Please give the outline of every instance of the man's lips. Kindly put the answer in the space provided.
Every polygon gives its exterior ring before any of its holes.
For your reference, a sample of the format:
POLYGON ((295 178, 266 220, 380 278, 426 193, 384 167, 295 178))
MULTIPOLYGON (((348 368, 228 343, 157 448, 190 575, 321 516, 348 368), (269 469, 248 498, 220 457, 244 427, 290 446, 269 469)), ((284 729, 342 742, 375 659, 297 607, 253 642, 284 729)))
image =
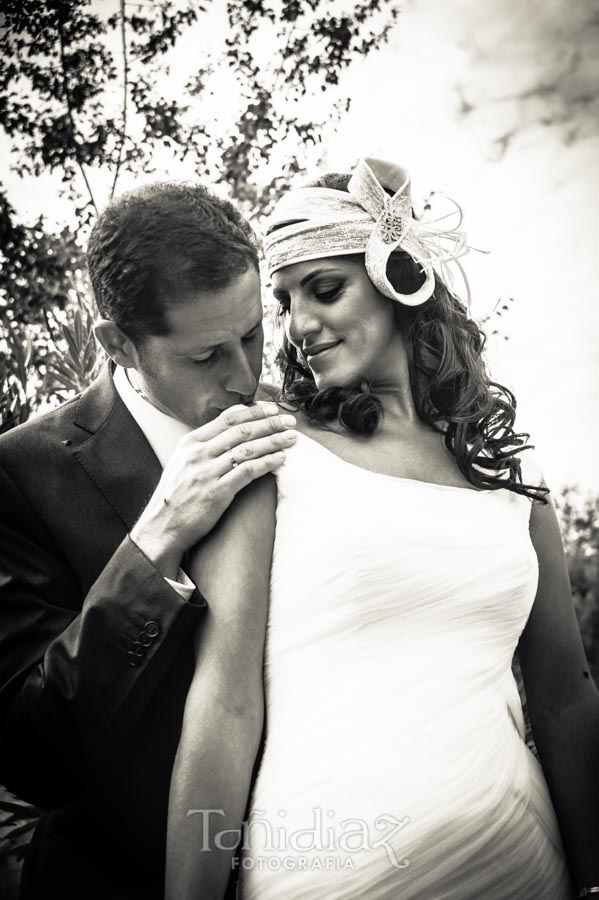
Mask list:
POLYGON ((249 395, 245 397, 240 395, 237 399, 230 399, 224 407, 215 407, 214 418, 220 414, 234 405, 239 405, 250 406, 254 401, 256 395, 249 395))
POLYGON ((304 357, 309 358, 314 357, 336 346, 342 342, 340 341, 330 341, 332 342, 327 342, 311 345, 303 349, 304 357))

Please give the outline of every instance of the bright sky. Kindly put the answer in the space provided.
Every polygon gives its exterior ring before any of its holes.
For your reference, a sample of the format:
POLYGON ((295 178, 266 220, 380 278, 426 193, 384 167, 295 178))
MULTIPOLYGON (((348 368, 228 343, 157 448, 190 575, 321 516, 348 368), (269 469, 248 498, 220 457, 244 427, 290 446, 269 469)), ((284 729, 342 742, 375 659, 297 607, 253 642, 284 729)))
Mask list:
MULTIPOLYGON (((599 305, 596 298, 599 281, 599 170, 597 25, 592 22, 594 0, 484 0, 406 0, 390 45, 375 56, 355 64, 342 86, 352 96, 352 107, 344 121, 327 136, 323 168, 344 170, 363 154, 399 162, 411 171, 415 199, 437 188, 455 197, 466 210, 466 226, 472 245, 493 251, 490 256, 469 255, 465 260, 473 287, 475 316, 483 316, 503 294, 516 298, 501 323, 504 338, 490 340, 490 360, 494 376, 514 389, 519 400, 517 425, 531 434, 550 485, 577 483, 584 489, 599 489, 599 467, 597 463, 599 388, 599 305)), ((23 185, 4 175, 11 201, 24 216, 42 210, 58 221, 68 214, 53 178, 23 185)), ((179 52, 180 57, 198 54, 199 45, 217 45, 224 30, 224 4, 216 3, 198 36, 179 52)), ((208 114, 217 114, 226 102, 224 91, 208 114)))

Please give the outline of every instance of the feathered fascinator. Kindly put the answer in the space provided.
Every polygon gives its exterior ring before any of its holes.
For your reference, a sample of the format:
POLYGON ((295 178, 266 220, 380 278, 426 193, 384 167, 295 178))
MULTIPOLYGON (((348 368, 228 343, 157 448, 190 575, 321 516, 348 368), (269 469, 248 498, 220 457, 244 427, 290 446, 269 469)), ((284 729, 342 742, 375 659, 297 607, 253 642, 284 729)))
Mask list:
POLYGON ((470 250, 462 230, 463 214, 460 205, 449 198, 459 219, 452 227, 443 227, 439 224, 449 216, 424 222, 414 218, 410 190, 410 177, 404 168, 382 160, 367 158, 359 162, 349 182, 347 191, 308 187, 291 190, 278 202, 268 222, 265 243, 265 255, 270 275, 282 268, 295 263, 321 258, 364 253, 366 270, 370 279, 381 294, 410 306, 420 305, 431 297, 435 287, 434 266, 438 267, 441 277, 450 287, 453 280, 446 264, 455 263, 463 277, 467 293, 467 305, 470 306, 470 287, 465 273, 458 260, 470 250), (397 292, 387 277, 387 267, 390 255, 397 249, 403 250, 418 263, 425 277, 423 284, 414 293, 404 294, 397 292), (390 197, 383 188, 383 184, 396 192, 390 197))

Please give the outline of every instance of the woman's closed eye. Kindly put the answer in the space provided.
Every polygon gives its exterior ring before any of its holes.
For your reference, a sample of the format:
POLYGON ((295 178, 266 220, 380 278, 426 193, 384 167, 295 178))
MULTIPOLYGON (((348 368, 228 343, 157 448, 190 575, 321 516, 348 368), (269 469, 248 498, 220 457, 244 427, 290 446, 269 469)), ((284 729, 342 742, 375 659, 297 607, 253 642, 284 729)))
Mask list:
POLYGON ((321 302, 329 302, 335 299, 339 294, 343 285, 341 282, 330 283, 318 283, 314 285, 314 297, 321 302))
MULTIPOLYGON (((317 301, 326 303, 331 302, 339 296, 343 287, 343 282, 328 283, 318 283, 313 286, 312 291, 312 295, 317 301)), ((279 312, 283 314, 289 314, 291 306, 291 297, 280 291, 274 294, 279 304, 279 312)))

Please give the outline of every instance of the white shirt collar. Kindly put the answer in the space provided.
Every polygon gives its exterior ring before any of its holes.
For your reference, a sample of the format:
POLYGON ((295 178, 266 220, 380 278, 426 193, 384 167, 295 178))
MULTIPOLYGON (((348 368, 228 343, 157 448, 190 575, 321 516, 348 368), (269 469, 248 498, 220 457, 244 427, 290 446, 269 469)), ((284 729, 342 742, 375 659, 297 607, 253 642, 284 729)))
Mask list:
POLYGON ((155 407, 134 390, 129 381, 124 368, 116 365, 113 377, 114 385, 124 404, 142 431, 163 467, 171 456, 180 438, 192 430, 188 425, 166 414, 155 407))

